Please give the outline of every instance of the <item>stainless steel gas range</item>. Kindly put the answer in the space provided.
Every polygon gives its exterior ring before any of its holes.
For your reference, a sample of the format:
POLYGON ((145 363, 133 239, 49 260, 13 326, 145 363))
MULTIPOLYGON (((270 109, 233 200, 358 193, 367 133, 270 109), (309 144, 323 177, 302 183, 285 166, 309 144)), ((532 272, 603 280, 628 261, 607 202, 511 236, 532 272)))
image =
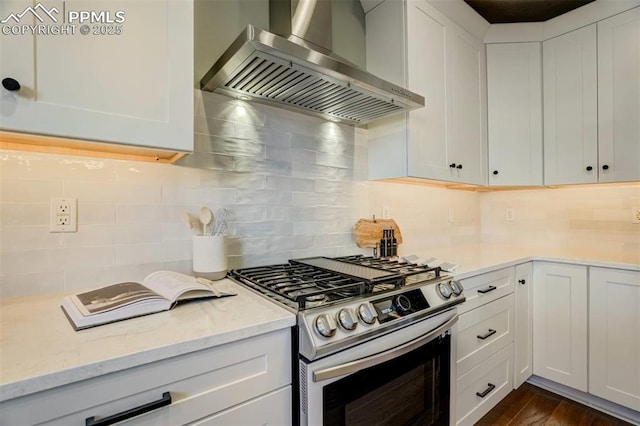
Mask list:
POLYGON ((319 257, 291 260, 286 264, 238 269, 230 272, 231 277, 297 314, 297 326, 294 332, 294 374, 299 379, 294 382, 294 419, 303 425, 414 425, 449 424, 450 415, 449 385, 452 374, 451 347, 451 329, 457 318, 455 306, 465 300, 460 283, 443 274, 440 268, 402 262, 397 259, 385 259, 360 256, 348 256, 336 258, 319 257))

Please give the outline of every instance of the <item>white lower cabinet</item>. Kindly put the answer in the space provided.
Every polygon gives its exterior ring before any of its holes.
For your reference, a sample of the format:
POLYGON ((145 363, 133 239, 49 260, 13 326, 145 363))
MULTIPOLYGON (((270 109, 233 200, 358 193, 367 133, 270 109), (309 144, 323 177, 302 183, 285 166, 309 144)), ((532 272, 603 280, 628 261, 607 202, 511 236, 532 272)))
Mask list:
POLYGON ((458 307, 459 319, 455 329, 454 345, 456 364, 455 401, 455 425, 473 424, 483 416, 513 389, 513 349, 515 320, 514 299, 514 267, 509 267, 460 280, 467 300, 458 307))
POLYGON ((587 266, 542 262, 536 262, 534 268, 535 282, 533 290, 533 360, 534 374, 581 391, 587 392, 587 266))
POLYGON ((533 374, 533 351, 532 347, 533 343, 533 264, 530 262, 515 266, 515 315, 514 338, 514 388, 518 388, 523 383, 533 374))
POLYGON ((186 425, 200 420, 199 424, 218 425, 240 424, 244 425, 287 424, 291 423, 291 339, 289 329, 284 329, 266 334, 109 374, 6 401, 0 404, 0 424, 7 426, 32 424, 65 425, 93 424, 86 420, 92 418, 96 421, 157 401, 169 393, 172 403, 125 420, 123 424, 134 425, 186 425))
POLYGON ((514 296, 512 294, 464 314, 460 315, 458 322, 457 355, 457 375, 461 376, 478 365, 500 349, 513 342, 514 334, 513 330, 514 318, 514 296))
POLYGON ((225 426, 232 425, 255 426, 272 426, 288 425, 292 423, 291 413, 292 395, 291 386, 278 390, 207 418, 191 423, 190 426, 225 426))
POLYGON ((456 388, 456 425, 472 425, 488 412, 513 389, 512 380, 513 369, 512 365, 513 353, 513 345, 510 344, 473 369, 457 379, 456 388))
POLYGON ((589 393, 640 412, 640 272, 591 267, 590 271, 589 294, 589 393))

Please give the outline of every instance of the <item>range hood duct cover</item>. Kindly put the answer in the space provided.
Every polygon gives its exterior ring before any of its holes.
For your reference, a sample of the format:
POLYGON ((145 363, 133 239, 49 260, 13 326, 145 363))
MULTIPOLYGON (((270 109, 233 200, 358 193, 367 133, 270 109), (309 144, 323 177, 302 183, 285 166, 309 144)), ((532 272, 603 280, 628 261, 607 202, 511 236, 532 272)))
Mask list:
POLYGON ((336 56, 331 53, 330 0, 270 0, 270 18, 273 28, 284 34, 277 35, 250 25, 243 31, 202 79, 201 89, 238 98, 248 97, 255 101, 350 124, 364 124, 391 114, 423 107, 424 98, 390 82, 383 80, 336 56))

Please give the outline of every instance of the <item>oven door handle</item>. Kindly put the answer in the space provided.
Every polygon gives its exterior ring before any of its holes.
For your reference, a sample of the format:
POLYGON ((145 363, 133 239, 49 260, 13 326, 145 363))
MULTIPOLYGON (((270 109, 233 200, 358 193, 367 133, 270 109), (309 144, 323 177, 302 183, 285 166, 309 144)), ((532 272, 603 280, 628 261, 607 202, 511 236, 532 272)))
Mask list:
POLYGON ((348 374, 352 374, 367 368, 374 366, 403 355, 433 340, 447 330, 451 328, 458 319, 457 313, 452 318, 428 333, 418 338, 386 351, 354 361, 320 370, 313 373, 313 382, 319 382, 348 374))

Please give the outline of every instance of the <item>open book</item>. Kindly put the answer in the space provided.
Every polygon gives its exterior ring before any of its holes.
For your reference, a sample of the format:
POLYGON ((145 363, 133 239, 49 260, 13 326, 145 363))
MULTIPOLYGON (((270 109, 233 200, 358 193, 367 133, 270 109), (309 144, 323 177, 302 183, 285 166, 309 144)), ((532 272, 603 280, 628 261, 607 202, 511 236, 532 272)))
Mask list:
POLYGON ((158 271, 147 276, 142 283, 130 282, 119 283, 65 297, 61 306, 75 330, 79 330, 125 319, 168 310, 181 301, 199 298, 232 296, 236 294, 221 292, 214 287, 214 282, 203 278, 198 278, 171 271, 158 271))

